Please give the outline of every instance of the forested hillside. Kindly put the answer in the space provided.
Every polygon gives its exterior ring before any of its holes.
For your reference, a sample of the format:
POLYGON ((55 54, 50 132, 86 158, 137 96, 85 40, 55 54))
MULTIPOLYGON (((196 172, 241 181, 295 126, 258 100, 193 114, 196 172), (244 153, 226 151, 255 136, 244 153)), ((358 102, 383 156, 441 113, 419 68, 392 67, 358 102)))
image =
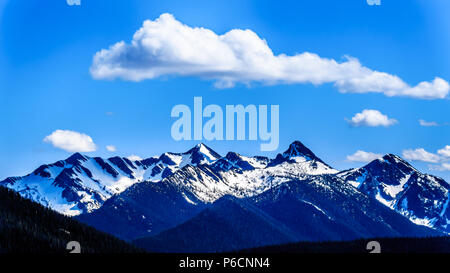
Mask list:
POLYGON ((66 249, 67 243, 71 241, 76 241, 80 243, 81 247, 81 253, 110 253, 139 252, 140 250, 121 240, 80 223, 75 220, 57 213, 34 202, 23 198, 11 190, 0 186, 0 253, 20 252, 43 253, 69 253, 70 251, 66 249))

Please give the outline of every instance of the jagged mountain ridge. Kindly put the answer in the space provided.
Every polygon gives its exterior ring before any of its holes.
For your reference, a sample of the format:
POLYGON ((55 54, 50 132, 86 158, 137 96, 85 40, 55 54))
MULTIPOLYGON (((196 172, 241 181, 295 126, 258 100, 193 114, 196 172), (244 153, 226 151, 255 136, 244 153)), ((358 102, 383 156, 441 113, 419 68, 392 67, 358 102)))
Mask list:
MULTIPOLYGON (((360 209, 361 204, 354 206, 354 210, 339 214, 338 210, 345 210, 345 205, 336 202, 331 207, 321 201, 331 194, 346 195, 351 201, 362 202, 364 194, 350 181, 341 177, 343 172, 337 175, 331 170, 323 174, 309 174, 301 171, 303 160, 299 158, 295 158, 295 154, 283 153, 289 155, 288 160, 277 161, 278 165, 268 162, 266 167, 259 169, 244 170, 231 163, 240 162, 240 156, 235 154, 229 157, 233 161, 229 164, 224 164, 223 159, 216 162, 224 167, 223 171, 215 169, 215 164, 194 166, 187 165, 172 175, 155 184, 146 182, 135 185, 120 195, 107 201, 104 207, 93 213, 80 216, 81 221, 94 225, 100 229, 126 239, 154 236, 169 229, 175 228, 206 208, 224 196, 228 195, 244 199, 253 198, 262 198, 278 188, 288 187, 292 184, 303 185, 316 185, 315 191, 302 192, 302 207, 309 207, 311 214, 317 213, 315 217, 310 218, 311 222, 321 216, 321 211, 332 210, 344 223, 349 215, 360 209), (170 208, 170 217, 161 216, 155 217, 155 211, 159 211, 160 206, 170 208), (133 231, 117 228, 119 225, 133 227, 133 231), (105 219, 105 224, 95 225, 99 219, 105 219), (111 221, 118 224, 108 225, 111 221)), ((312 231, 317 232, 327 239, 346 239, 357 238, 356 235, 364 236, 388 236, 389 232, 378 234, 371 229, 357 228, 366 225, 371 219, 341 226, 334 222, 327 223, 326 218, 320 221, 320 228, 310 227, 312 231), (336 232, 333 227, 341 231, 345 230, 356 237, 344 237, 336 232)), ((297 202, 295 197, 292 202, 288 202, 274 215, 281 215, 285 212, 292 213, 297 202)), ((397 232, 391 231, 390 235, 394 236, 405 235, 405 230, 397 227, 397 232)), ((319 236, 311 234, 298 238, 313 240, 317 240, 319 236)), ((375 198, 369 198, 378 204, 378 210, 385 205, 375 198)), ((375 230, 387 230, 382 225, 374 223, 375 230)), ((366 213, 370 214, 374 207, 366 206, 366 213)), ((386 222, 393 225, 391 218, 397 216, 391 216, 386 222)), ((397 215, 392 209, 386 207, 384 211, 388 210, 397 215)), ((298 225, 303 228, 307 225, 303 222, 298 225)), ((315 161, 307 165, 320 164, 315 161)), ((372 214, 372 218, 378 218, 377 214, 372 214)), ((364 219, 364 211, 359 214, 364 219)), ((244 168, 248 169, 248 165, 244 164, 244 168)), ((285 217, 284 221, 288 221, 289 217, 285 217)), ((275 199, 266 203, 276 202, 275 199)), ((401 226, 408 226, 404 222, 401 226)))
POLYGON ((91 157, 75 153, 68 158, 51 164, 41 166, 32 173, 22 177, 10 177, 0 182, 0 186, 4 186, 18 192, 24 197, 44 205, 66 215, 72 216, 95 211, 108 199, 114 195, 122 192, 133 184, 145 181, 156 182, 172 174, 185 165, 206 164, 217 160, 220 156, 209 148, 203 145, 198 145, 184 153, 165 153, 157 157, 153 157, 142 160, 130 160, 124 157, 113 157, 106 159, 98 157, 91 157))
POLYGON ((416 224, 432 227, 450 234, 450 210, 448 207, 450 199, 450 185, 444 180, 438 177, 431 175, 422 173, 410 165, 409 163, 397 156, 392 154, 387 154, 381 158, 374 160, 363 167, 340 172, 337 176, 352 184, 362 192, 376 199, 383 204, 407 217, 416 224))
MULTIPOLYGON (((101 207, 105 201, 115 194, 119 194, 132 185, 144 181, 158 182, 173 175, 178 176, 184 176, 183 172, 189 172, 191 166, 209 166, 205 173, 201 174, 205 180, 212 181, 218 186, 217 180, 225 183, 220 184, 221 188, 213 187, 220 191, 216 194, 203 194, 201 200, 211 202, 226 194, 233 194, 233 190, 229 189, 229 184, 237 185, 236 179, 247 171, 256 171, 260 173, 266 173, 265 169, 269 166, 269 177, 271 171, 278 172, 273 168, 283 163, 288 168, 293 169, 287 173, 290 177, 296 173, 310 173, 337 172, 330 167, 315 158, 311 160, 308 156, 303 157, 299 155, 284 157, 285 161, 275 164, 277 159, 272 160, 262 157, 247 157, 231 152, 222 157, 210 148, 203 144, 199 144, 186 152, 182 153, 165 153, 157 157, 152 157, 142 160, 131 161, 127 158, 119 157, 113 157, 106 159, 98 157, 90 157, 76 153, 66 159, 50 164, 41 166, 32 173, 22 177, 11 177, 0 182, 0 186, 5 186, 18 192, 24 197, 35 201, 64 214, 72 216, 91 212, 101 207), (287 164, 291 158, 298 160, 292 165, 287 164)), ((252 188, 246 192, 252 192, 252 188)), ((202 189, 207 190, 208 186, 202 189)))
MULTIPOLYGON (((276 159, 270 159, 262 157, 245 157, 235 153, 229 153, 211 164, 186 165, 171 175, 156 183, 147 182, 135 184, 121 194, 116 196, 105 202, 104 206, 91 214, 80 215, 78 219, 119 237, 127 239, 155 234, 168 228, 174 227, 201 210, 208 204, 212 203, 224 196, 229 195, 240 198, 255 196, 282 183, 295 179, 301 179, 306 177, 329 173, 336 173, 337 171, 315 159, 305 158, 300 154, 286 156, 286 160, 272 164, 276 159), (161 214, 159 208, 165 211, 161 214), (127 229, 119 227, 132 227, 127 229)), ((295 145, 299 143, 292 143, 290 149, 295 145)))
POLYGON ((176 226, 165 230, 158 234, 134 240, 134 244, 150 251, 163 252, 204 252, 233 251, 249 247, 278 244, 288 242, 311 241, 348 240, 359 238, 367 238, 375 236, 399 237, 410 236, 431 236, 440 234, 428 228, 416 225, 397 213, 357 190, 349 184, 334 176, 320 175, 283 183, 261 194, 248 198, 238 198, 231 196, 225 196, 204 208, 201 212, 176 226))
MULTIPOLYGON (((24 196, 66 214, 75 215, 96 211, 111 199, 111 204, 104 208, 121 207, 126 213, 120 216, 129 218, 128 224, 143 222, 142 227, 131 233, 145 235, 171 227, 186 219, 176 217, 177 213, 190 207, 193 213, 198 212, 203 205, 214 202, 224 196, 229 195, 241 198, 256 196, 283 183, 294 180, 302 180, 325 175, 331 175, 343 180, 392 209, 396 210, 416 223, 449 232, 449 215, 448 204, 449 196, 448 183, 434 176, 422 174, 398 156, 390 155, 373 161, 364 167, 340 172, 332 168, 299 141, 294 141, 286 151, 272 159, 264 157, 247 157, 231 151, 223 157, 202 143, 184 153, 165 153, 157 157, 134 161, 118 157, 106 159, 96 158, 75 154, 63 161, 41 166, 33 173, 25 177, 9 178, 0 183, 19 192, 24 196), (184 200, 179 207, 174 209, 174 221, 168 219, 155 222, 155 216, 146 207, 150 204, 137 202, 131 197, 151 189, 155 191, 159 188, 170 188, 181 195, 184 200), (40 183, 57 189, 49 194, 35 185, 40 183), (27 183, 30 178, 40 178, 32 183, 27 183), (148 221, 137 220, 146 216, 148 221), (127 190, 134 191, 131 195, 127 190)), ((160 189, 160 195, 166 191, 160 189)), ((114 230, 105 230, 116 234, 114 230)), ((108 214, 103 211, 98 214, 108 214)))

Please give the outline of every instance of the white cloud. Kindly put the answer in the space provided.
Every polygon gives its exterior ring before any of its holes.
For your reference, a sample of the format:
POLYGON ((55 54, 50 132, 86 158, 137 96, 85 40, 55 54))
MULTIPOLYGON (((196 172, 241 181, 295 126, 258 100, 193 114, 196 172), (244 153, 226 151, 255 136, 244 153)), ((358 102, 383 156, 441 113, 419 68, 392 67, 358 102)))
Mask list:
POLYGON ((45 142, 50 143, 55 147, 62 149, 69 152, 91 152, 96 150, 97 148, 91 137, 85 134, 73 131, 67 130, 56 130, 42 140, 45 142))
POLYGON ((76 5, 78 6, 81 5, 81 0, 66 0, 66 3, 71 6, 76 5))
POLYGON ((450 158, 450 145, 446 145, 445 147, 439 150, 438 149, 438 154, 444 157, 450 158))
POLYGON ((429 168, 430 170, 441 171, 450 171, 450 163, 442 163, 439 165, 430 165, 429 168))
POLYGON ((347 156, 347 160, 357 162, 369 162, 383 156, 382 154, 378 154, 370 152, 366 152, 361 150, 359 150, 352 155, 347 156))
POLYGON ((406 159, 411 160, 416 160, 425 162, 436 163, 440 163, 437 165, 429 165, 429 170, 444 171, 450 171, 450 163, 447 162, 450 161, 450 145, 446 145, 445 147, 437 151, 437 154, 430 153, 421 148, 413 150, 407 150, 403 151, 403 155, 406 159))
POLYGON ((116 151, 116 147, 112 145, 108 145, 107 144, 106 149, 111 152, 115 152, 116 151))
POLYGON ((215 81, 215 85, 220 88, 232 87, 237 83, 249 84, 254 83, 259 83, 271 85, 278 84, 295 84, 310 83, 317 85, 328 83, 333 83, 342 92, 364 93, 371 92, 382 93, 388 96, 406 96, 427 99, 445 98, 449 92, 449 83, 437 77, 431 82, 422 82, 414 86, 410 86, 397 76, 373 70, 363 66, 356 58, 347 57, 341 62, 331 59, 321 57, 315 53, 306 52, 290 56, 285 54, 275 55, 265 40, 260 38, 253 30, 233 29, 220 36, 211 30, 204 28, 187 26, 178 21, 170 14, 165 13, 155 20, 146 20, 141 28, 135 33, 131 42, 127 43, 121 41, 96 53, 90 71, 92 76, 96 79, 112 79, 119 78, 125 80, 138 81, 157 78, 164 75, 185 76, 194 76, 215 81))
POLYGON ((132 161, 136 161, 143 160, 142 158, 136 155, 131 155, 127 157, 128 159, 132 161))
POLYGON ((353 117, 351 119, 346 121, 352 126, 357 127, 367 126, 368 127, 375 127, 382 126, 386 127, 391 126, 397 123, 398 123, 397 120, 389 118, 388 116, 384 115, 379 111, 377 110, 366 109, 361 112, 362 113, 358 113, 353 117))
POLYGON ((411 149, 403 151, 403 157, 408 160, 416 161, 420 161, 433 163, 437 163, 440 161, 440 157, 438 155, 428 152, 422 148, 418 148, 414 150, 411 149))
POLYGON ((432 127, 439 126, 439 124, 438 123, 433 121, 429 122, 422 119, 419 119, 419 123, 421 126, 428 127, 432 127))

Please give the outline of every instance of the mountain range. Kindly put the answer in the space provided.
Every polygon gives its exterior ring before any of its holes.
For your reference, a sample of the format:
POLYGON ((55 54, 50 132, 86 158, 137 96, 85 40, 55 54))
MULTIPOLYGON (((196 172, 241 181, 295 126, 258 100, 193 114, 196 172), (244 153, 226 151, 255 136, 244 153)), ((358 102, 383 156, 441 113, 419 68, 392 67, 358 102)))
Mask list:
POLYGON ((295 141, 283 152, 272 158, 258 156, 248 157, 231 151, 223 157, 202 143, 183 153, 165 153, 160 156, 139 160, 117 157, 108 158, 90 157, 76 153, 64 160, 41 166, 32 173, 22 177, 11 177, 4 180, 0 184, 16 191, 25 197, 108 233, 118 236, 148 250, 168 252, 206 252, 224 251, 300 241, 347 240, 374 237, 432 236, 450 233, 450 211, 448 207, 450 196, 450 185, 441 178, 420 172, 398 156, 388 154, 360 168, 342 171, 332 168, 299 141, 295 141))

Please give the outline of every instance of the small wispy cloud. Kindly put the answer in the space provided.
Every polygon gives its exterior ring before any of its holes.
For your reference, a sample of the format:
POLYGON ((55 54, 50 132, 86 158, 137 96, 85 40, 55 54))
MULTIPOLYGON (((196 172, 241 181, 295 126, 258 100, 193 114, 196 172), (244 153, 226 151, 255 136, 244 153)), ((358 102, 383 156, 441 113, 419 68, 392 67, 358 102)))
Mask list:
POLYGON ((430 121, 426 121, 422 119, 419 119, 419 124, 422 126, 427 127, 431 127, 440 126, 440 124, 436 123, 438 122, 430 121))
POLYGON ((428 166, 430 170, 439 171, 450 171, 450 145, 447 145, 443 148, 438 150, 437 153, 433 153, 429 152, 422 148, 418 148, 413 150, 411 149, 403 151, 403 157, 408 160, 414 161, 418 161, 432 163, 436 163, 428 166))
POLYGON ((438 154, 446 158, 449 158, 450 160, 450 145, 446 145, 445 147, 439 150, 438 149, 438 154))
POLYGON ((128 159, 132 161, 136 161, 143 160, 142 158, 136 155, 131 155, 127 157, 128 159))
POLYGON ((358 151, 351 155, 349 155, 347 156, 347 160, 355 162, 369 162, 374 160, 383 156, 384 155, 380 154, 358 150, 358 151))
POLYGON ((353 117, 347 121, 351 126, 356 127, 377 127, 381 126, 388 127, 398 123, 398 121, 394 119, 390 118, 386 115, 382 114, 381 112, 377 110, 366 109, 361 112, 362 113, 358 113, 353 117))
POLYGON ((424 162, 437 163, 440 161, 440 157, 437 155, 426 151, 426 150, 422 148, 418 148, 413 150, 412 149, 404 150, 403 153, 403 157, 408 160, 415 161, 420 161, 424 162))
POLYGON ((109 152, 115 152, 116 151, 116 147, 112 145, 107 145, 106 148, 109 152))
POLYGON ((77 5, 76 6, 82 5, 81 4, 81 0, 66 0, 66 3, 71 6, 77 5))
POLYGON ((450 124, 449 122, 444 122, 440 123, 435 121, 428 121, 421 119, 419 119, 419 124, 424 127, 436 127, 445 126, 449 126, 450 124))
POLYGON ((94 151, 98 148, 90 136, 85 134, 74 131, 68 130, 62 130, 58 129, 53 132, 47 136, 43 139, 44 142, 51 143, 54 147, 62 149, 69 152, 90 152, 94 151))
POLYGON ((440 171, 450 171, 450 163, 442 163, 439 165, 429 165, 429 169, 431 170, 440 171))

